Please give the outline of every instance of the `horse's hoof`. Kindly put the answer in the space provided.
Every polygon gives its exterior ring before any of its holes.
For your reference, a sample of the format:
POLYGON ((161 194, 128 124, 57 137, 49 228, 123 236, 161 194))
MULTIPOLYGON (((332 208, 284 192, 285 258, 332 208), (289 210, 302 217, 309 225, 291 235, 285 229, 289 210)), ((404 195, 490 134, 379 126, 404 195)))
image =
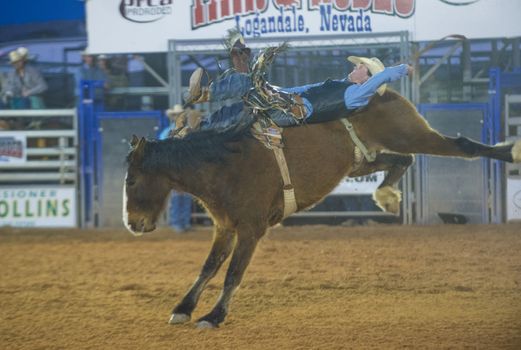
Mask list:
POLYGON ((401 195, 400 191, 390 186, 385 186, 381 188, 379 188, 373 193, 373 198, 378 206, 385 211, 392 213, 399 216, 400 211, 401 195))
POLYGON ((169 321, 169 324, 179 324, 189 322, 191 318, 190 315, 182 314, 172 314, 169 321))
POLYGON ((517 140, 514 144, 511 151, 512 153, 513 162, 516 163, 521 163, 521 140, 517 140))
POLYGON ((208 321, 199 321, 198 323, 197 321, 196 327, 199 329, 214 329, 219 327, 208 321))

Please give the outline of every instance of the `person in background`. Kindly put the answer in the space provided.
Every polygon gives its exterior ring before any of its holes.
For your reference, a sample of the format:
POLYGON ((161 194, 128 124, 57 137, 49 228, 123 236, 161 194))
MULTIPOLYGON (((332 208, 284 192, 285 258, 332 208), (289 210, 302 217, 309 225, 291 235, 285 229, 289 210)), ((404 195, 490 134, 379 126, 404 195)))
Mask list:
POLYGON ((85 50, 82 53, 82 59, 83 63, 79 71, 80 80, 101 80, 106 81, 107 77, 106 73, 95 64, 94 56, 89 54, 85 50))
MULTIPOLYGON (((188 194, 181 192, 172 191, 170 202, 169 215, 169 225, 179 234, 191 229, 191 221, 192 197, 188 194)), ((166 111, 166 113, 170 120, 170 125, 161 132, 159 136, 161 140, 172 137, 176 130, 182 129, 186 123, 186 112, 180 104, 176 104, 173 108, 166 111)))
POLYGON ((129 82, 129 86, 134 87, 141 87, 145 86, 145 66, 143 61, 143 57, 135 54, 128 56, 127 67, 127 73, 129 82))
POLYGON ((8 105, 13 109, 41 109, 45 107, 41 94, 46 91, 48 87, 42 75, 38 69, 26 63, 30 52, 25 47, 20 47, 16 50, 9 52, 9 58, 14 70, 9 72, 5 84, 5 88, 2 94, 3 102, 8 105))
MULTIPOLYGON (((82 64, 76 75, 75 95, 78 99, 80 96, 80 89, 83 87, 80 85, 82 80, 95 81, 102 81, 106 82, 107 76, 97 65, 95 61, 95 57, 87 52, 88 51, 83 51, 81 55, 82 59, 82 64)), ((100 92, 98 98, 100 98, 102 94, 100 92)))
MULTIPOLYGON (((120 58, 113 58, 113 60, 103 54, 98 57, 98 67, 106 74, 107 78, 105 86, 106 89, 112 89, 122 87, 128 87, 128 79, 123 65, 120 58)), ((118 109, 122 109, 124 105, 124 99, 122 94, 107 94, 105 101, 107 107, 113 110, 118 109)))

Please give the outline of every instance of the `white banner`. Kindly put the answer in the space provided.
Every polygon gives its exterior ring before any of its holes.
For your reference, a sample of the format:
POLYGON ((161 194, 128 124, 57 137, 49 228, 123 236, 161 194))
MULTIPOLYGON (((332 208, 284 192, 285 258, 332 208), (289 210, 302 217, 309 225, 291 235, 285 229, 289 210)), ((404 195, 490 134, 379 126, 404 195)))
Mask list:
POLYGON ((368 175, 354 178, 347 177, 339 183, 339 185, 330 193, 336 195, 372 195, 377 188, 383 181, 385 174, 384 172, 379 172, 368 175))
POLYGON ((76 227, 77 221, 76 189, 71 187, 49 186, 26 186, 24 187, 0 187, 0 226, 31 227, 76 227))
POLYGON ((26 135, 16 133, 0 132, 0 166, 7 163, 10 164, 22 164, 26 162, 26 142, 27 144, 26 135))
POLYGON ((507 216, 507 221, 515 220, 517 221, 521 220, 521 179, 517 178, 518 179, 507 178, 507 194, 506 198, 507 216))
POLYGON ((412 41, 432 41, 451 34, 459 34, 471 38, 498 38, 520 36, 519 16, 521 12, 521 1, 516 0, 288 0, 88 0, 86 4, 89 51, 93 53, 162 52, 168 51, 168 39, 222 39, 227 29, 239 27, 246 38, 259 37, 280 38, 282 42, 285 37, 316 35, 321 36, 348 35, 368 33, 375 34, 400 31, 410 31, 412 41))

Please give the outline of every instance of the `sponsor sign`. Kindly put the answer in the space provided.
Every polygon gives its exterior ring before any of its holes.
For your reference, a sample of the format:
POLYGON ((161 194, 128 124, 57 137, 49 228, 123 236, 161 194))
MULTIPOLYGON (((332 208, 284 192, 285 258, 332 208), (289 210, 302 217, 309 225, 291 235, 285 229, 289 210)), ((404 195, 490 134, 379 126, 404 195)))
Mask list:
POLYGON ((507 178, 507 196, 506 200, 507 212, 507 221, 516 220, 521 220, 521 179, 517 179, 507 178))
POLYGON ((22 134, 11 134, 2 132, 0 139, 0 165, 5 163, 14 164, 21 164, 26 162, 26 136, 22 134))
POLYGON ((0 187, 0 226, 33 227, 75 227, 77 223, 76 189, 72 187, 48 186, 32 186, 30 187, 0 187))
POLYGON ((89 51, 93 53, 164 52, 168 51, 168 40, 173 39, 191 40, 196 39, 221 39, 229 28, 239 28, 246 38, 259 38, 263 37, 278 38, 282 41, 288 36, 346 36, 367 33, 373 34, 402 31, 409 31, 412 41, 427 41, 436 40, 451 34, 460 34, 470 38, 497 38, 521 36, 521 28, 518 24, 518 15, 521 11, 521 1, 484 0, 256 0, 88 0, 86 4, 89 51))
POLYGON ((382 182, 385 176, 385 172, 379 172, 368 175, 354 178, 347 177, 330 193, 336 195, 372 195, 377 188, 382 182))

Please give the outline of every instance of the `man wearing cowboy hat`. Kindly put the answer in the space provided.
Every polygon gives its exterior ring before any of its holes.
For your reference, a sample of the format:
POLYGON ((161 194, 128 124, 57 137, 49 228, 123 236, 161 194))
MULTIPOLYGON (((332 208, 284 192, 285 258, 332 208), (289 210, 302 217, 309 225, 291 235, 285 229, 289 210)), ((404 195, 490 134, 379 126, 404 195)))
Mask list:
POLYGON ((170 126, 163 130, 160 134, 159 139, 165 139, 171 137, 181 138, 185 136, 190 132, 198 129, 201 122, 202 117, 202 113, 198 110, 196 110, 188 106, 185 108, 180 104, 176 104, 173 108, 166 110, 166 114, 169 118, 171 122, 170 126))
POLYGON ((40 94, 46 91, 48 87, 39 70, 31 66, 26 64, 29 53, 26 48, 21 47, 16 50, 9 52, 10 63, 14 66, 14 70, 8 73, 5 89, 3 95, 4 102, 10 99, 11 108, 15 109, 34 108, 45 108, 40 94))
MULTIPOLYGON (((323 122, 338 118, 338 115, 346 115, 368 104, 371 97, 376 93, 383 95, 386 88, 386 84, 400 79, 408 74, 412 74, 413 70, 411 66, 404 64, 386 68, 378 58, 374 57, 370 58, 350 56, 346 59, 355 65, 353 69, 344 80, 327 80, 320 83, 291 88, 282 88, 282 91, 299 95, 302 99, 305 111, 304 119, 306 123, 316 123, 323 122)), ((271 117, 279 126, 291 126, 299 123, 296 119, 280 111, 274 111, 271 117)))

